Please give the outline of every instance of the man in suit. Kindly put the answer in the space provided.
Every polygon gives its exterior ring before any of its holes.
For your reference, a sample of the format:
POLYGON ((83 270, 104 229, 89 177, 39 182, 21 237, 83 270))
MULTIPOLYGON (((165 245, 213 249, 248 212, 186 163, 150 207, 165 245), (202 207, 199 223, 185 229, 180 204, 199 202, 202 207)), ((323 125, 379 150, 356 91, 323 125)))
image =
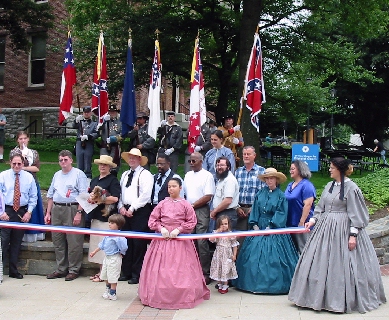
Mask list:
MULTIPOLYGON (((30 221, 32 212, 37 203, 37 188, 34 178, 29 172, 22 170, 24 161, 20 154, 13 154, 10 158, 11 169, 0 172, 0 191, 3 195, 5 206, 5 211, 0 214, 0 220, 12 222, 27 223, 30 221)), ((9 277, 18 279, 22 279, 23 275, 18 272, 17 265, 20 249, 25 230, 20 229, 2 228, 1 234, 3 261, 9 252, 9 277)))
MULTIPOLYGON (((170 157, 164 154, 159 154, 157 158, 156 166, 157 166, 158 173, 154 175, 154 181, 151 198, 152 208, 154 209, 157 204, 164 199, 169 196, 168 190, 167 186, 169 181, 173 178, 178 178, 182 180, 180 176, 171 170, 170 165, 170 157)), ((184 199, 184 192, 181 188, 180 196, 184 199)))

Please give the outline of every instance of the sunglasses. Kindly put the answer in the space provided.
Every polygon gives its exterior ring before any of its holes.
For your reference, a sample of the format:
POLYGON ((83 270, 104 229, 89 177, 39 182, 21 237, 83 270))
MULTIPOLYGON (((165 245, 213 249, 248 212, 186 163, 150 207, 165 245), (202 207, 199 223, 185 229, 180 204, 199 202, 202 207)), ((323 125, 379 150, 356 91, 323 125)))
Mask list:
POLYGON ((187 160, 187 161, 189 164, 193 164, 197 162, 199 160, 189 160, 191 159, 187 160))

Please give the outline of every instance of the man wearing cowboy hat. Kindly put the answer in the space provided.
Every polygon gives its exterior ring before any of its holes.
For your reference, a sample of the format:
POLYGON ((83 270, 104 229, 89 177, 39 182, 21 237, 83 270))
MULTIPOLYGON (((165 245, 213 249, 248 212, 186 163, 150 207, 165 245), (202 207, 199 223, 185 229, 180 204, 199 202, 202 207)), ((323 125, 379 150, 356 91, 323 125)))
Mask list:
POLYGON ((83 114, 77 116, 73 124, 73 128, 77 129, 76 153, 77 167, 86 174, 87 178, 92 179, 92 173, 91 168, 94 149, 94 140, 98 137, 97 126, 97 122, 92 120, 92 111, 90 106, 85 106, 83 109, 83 114))
POLYGON ((102 145, 100 151, 100 155, 108 155, 112 157, 116 167, 111 169, 111 172, 116 175, 120 168, 121 161, 120 156, 121 150, 120 145, 121 139, 122 141, 121 134, 122 126, 120 120, 118 116, 119 111, 116 104, 111 104, 108 109, 108 113, 103 116, 104 122, 98 126, 100 131, 100 135, 102 140, 102 145))
MULTIPOLYGON (((133 148, 128 152, 124 152, 120 155, 130 165, 130 170, 126 171, 122 174, 120 182, 121 188, 121 197, 118 204, 119 213, 125 217, 126 222, 122 230, 144 232, 149 232, 148 221, 151 211, 151 206, 150 202, 153 185, 153 177, 151 173, 143 167, 147 164, 147 157, 143 156, 139 149, 133 148)), ((138 284, 140 273, 143 261, 147 248, 148 240, 127 238, 128 249, 126 254, 123 258, 120 281, 128 280, 128 284, 138 284)))
POLYGON ((129 134, 130 142, 130 148, 137 148, 141 150, 142 154, 148 158, 148 163, 143 167, 149 170, 151 164, 155 163, 156 159, 156 152, 154 152, 155 143, 155 139, 148 134, 148 122, 149 117, 143 112, 138 112, 136 123, 133 129, 129 134))
POLYGON ((240 130, 240 125, 233 126, 234 119, 235 119, 234 115, 229 115, 222 117, 222 123, 223 125, 218 127, 218 130, 222 130, 223 136, 225 140, 224 146, 232 150, 233 153, 237 162, 236 167, 238 167, 239 157, 237 148, 243 147, 244 143, 242 134, 240 130))
POLYGON ((158 130, 157 134, 159 135, 160 147, 157 154, 164 153, 170 157, 171 165, 171 169, 175 172, 177 172, 178 164, 179 153, 182 146, 183 138, 182 128, 175 122, 175 111, 167 111, 167 120, 161 120, 161 126, 158 130))

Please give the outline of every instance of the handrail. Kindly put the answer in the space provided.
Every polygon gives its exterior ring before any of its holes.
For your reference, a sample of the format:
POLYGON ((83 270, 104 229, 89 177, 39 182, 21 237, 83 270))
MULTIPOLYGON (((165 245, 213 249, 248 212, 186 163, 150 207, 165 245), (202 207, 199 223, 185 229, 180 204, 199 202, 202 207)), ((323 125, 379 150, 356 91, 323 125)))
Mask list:
POLYGON ((23 129, 22 131, 27 131, 27 129, 29 129, 33 124, 35 128, 33 129, 35 129, 34 132, 34 136, 36 139, 37 133, 37 119, 36 119, 23 129))

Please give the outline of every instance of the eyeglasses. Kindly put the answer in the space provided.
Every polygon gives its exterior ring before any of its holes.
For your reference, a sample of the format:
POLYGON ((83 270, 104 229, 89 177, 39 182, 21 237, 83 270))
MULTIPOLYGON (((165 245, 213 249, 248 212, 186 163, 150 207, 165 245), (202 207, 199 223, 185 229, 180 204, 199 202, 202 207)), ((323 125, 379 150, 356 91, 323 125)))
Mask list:
POLYGON ((22 166, 22 163, 12 163, 12 166, 22 166))
POLYGON ((67 159, 59 159, 59 162, 66 162, 70 160, 66 158, 67 159))
POLYGON ((199 160, 192 160, 190 159, 186 161, 190 164, 193 164, 197 162, 199 160))

